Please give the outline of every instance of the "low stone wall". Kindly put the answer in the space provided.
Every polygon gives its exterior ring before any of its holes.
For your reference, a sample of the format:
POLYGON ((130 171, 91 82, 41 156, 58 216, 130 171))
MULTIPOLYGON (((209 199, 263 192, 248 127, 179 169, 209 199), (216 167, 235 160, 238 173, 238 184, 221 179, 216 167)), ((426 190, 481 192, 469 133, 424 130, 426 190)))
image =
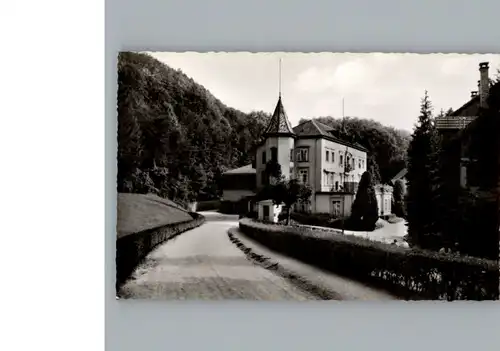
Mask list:
POLYGON ((150 229, 118 238, 116 242, 116 288, 118 293, 119 289, 132 273, 137 266, 153 248, 167 240, 171 239, 176 236, 186 231, 202 225, 205 221, 205 217, 197 213, 189 212, 193 219, 189 221, 169 224, 161 227, 150 229))

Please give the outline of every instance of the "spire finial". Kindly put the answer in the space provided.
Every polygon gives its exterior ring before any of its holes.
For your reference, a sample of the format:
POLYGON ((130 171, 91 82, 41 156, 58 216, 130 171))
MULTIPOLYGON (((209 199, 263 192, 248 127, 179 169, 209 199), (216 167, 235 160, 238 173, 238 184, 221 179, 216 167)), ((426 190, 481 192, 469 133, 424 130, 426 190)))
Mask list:
POLYGON ((279 98, 281 98, 281 66, 282 60, 280 57, 279 62, 279 98))

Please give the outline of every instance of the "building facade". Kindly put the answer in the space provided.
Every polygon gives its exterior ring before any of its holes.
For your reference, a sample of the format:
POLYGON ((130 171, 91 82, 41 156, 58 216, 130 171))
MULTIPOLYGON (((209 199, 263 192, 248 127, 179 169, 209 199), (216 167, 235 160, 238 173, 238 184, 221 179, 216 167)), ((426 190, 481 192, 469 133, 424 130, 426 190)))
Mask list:
POLYGON ((250 165, 245 166, 225 172, 222 176, 223 187, 220 211, 224 213, 245 213, 252 210, 252 200, 256 193, 256 170, 250 165))
POLYGON ((282 174, 287 179, 294 178, 312 187, 312 194, 309 204, 299 204, 295 210, 317 213, 329 213, 336 216, 349 215, 359 181, 367 168, 367 150, 360 145, 349 143, 337 138, 332 132, 332 128, 316 121, 310 120, 292 128, 287 116, 280 96, 272 117, 261 142, 256 149, 254 166, 256 173, 256 187, 257 191, 270 181, 266 175, 266 164, 271 160, 277 161, 281 166, 282 174))
MULTIPOLYGON (((485 110, 488 106, 489 95, 493 85, 489 77, 489 66, 488 62, 483 62, 479 64, 479 71, 478 90, 471 92, 470 100, 453 112, 446 116, 436 118, 436 127, 442 137, 443 146, 447 151, 449 167, 455 167, 456 180, 462 188, 474 188, 481 176, 477 171, 476 166, 476 159, 471 147, 471 138, 474 134, 475 125, 478 124, 477 118, 480 114, 481 110, 485 110)), ((493 89, 494 92, 499 89, 493 89)))

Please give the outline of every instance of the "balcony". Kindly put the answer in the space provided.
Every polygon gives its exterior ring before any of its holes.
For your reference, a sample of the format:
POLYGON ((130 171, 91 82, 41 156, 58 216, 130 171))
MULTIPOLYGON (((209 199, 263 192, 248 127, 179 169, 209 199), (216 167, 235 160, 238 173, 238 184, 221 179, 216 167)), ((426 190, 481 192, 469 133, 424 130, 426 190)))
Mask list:
POLYGON ((435 125, 437 129, 444 130, 458 130, 463 129, 471 122, 477 117, 475 116, 445 116, 443 117, 439 117, 435 118, 435 125))
POLYGON ((340 185, 338 189, 335 188, 335 186, 332 186, 330 190, 332 192, 351 193, 356 193, 358 186, 359 183, 357 182, 343 182, 344 186, 340 185))

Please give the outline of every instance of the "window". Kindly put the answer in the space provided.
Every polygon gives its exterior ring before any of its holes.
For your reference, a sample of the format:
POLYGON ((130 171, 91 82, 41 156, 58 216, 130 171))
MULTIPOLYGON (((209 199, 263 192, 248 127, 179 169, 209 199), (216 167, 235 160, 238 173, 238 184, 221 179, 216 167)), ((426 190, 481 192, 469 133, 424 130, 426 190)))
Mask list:
POLYGON ((334 178, 334 174, 332 173, 330 173, 329 176, 329 185, 333 185, 334 178))
POLYGON ((265 166, 266 162, 266 153, 264 150, 262 153, 262 164, 264 164, 265 166))
POLYGON ((341 206, 341 202, 337 200, 333 200, 335 201, 332 201, 332 212, 333 216, 338 217, 341 215, 341 210, 340 212, 341 206))
POLYGON ((290 150, 290 161, 293 162, 293 151, 295 150, 291 149, 290 150))
POLYGON ((269 217, 270 213, 270 209, 268 205, 264 205, 263 208, 263 216, 266 221, 269 217))
POLYGON ((302 148, 297 151, 297 161, 300 162, 308 162, 308 152, 309 150, 305 148, 302 148))
POLYGON ((277 153, 277 149, 276 147, 272 147, 271 150, 271 160, 275 162, 277 162, 278 155, 277 153))
POLYGON ((343 155, 340 155, 339 165, 342 166, 343 166, 343 155))
POLYGON ((326 154, 326 161, 329 162, 329 152, 327 149, 326 154))
POLYGON ((330 186, 330 177, 331 173, 326 171, 324 173, 324 184, 328 186, 329 184, 330 186))
POLYGON ((333 151, 332 150, 331 155, 332 160, 331 161, 332 163, 335 162, 335 152, 333 151))
POLYGON ((339 190, 339 182, 337 181, 335 181, 335 190, 339 190))
POLYGON ((361 168, 362 166, 362 161, 363 160, 359 159, 358 166, 358 168, 361 168))
POLYGON ((299 181, 305 184, 308 182, 308 169, 300 169, 299 172, 299 181))

